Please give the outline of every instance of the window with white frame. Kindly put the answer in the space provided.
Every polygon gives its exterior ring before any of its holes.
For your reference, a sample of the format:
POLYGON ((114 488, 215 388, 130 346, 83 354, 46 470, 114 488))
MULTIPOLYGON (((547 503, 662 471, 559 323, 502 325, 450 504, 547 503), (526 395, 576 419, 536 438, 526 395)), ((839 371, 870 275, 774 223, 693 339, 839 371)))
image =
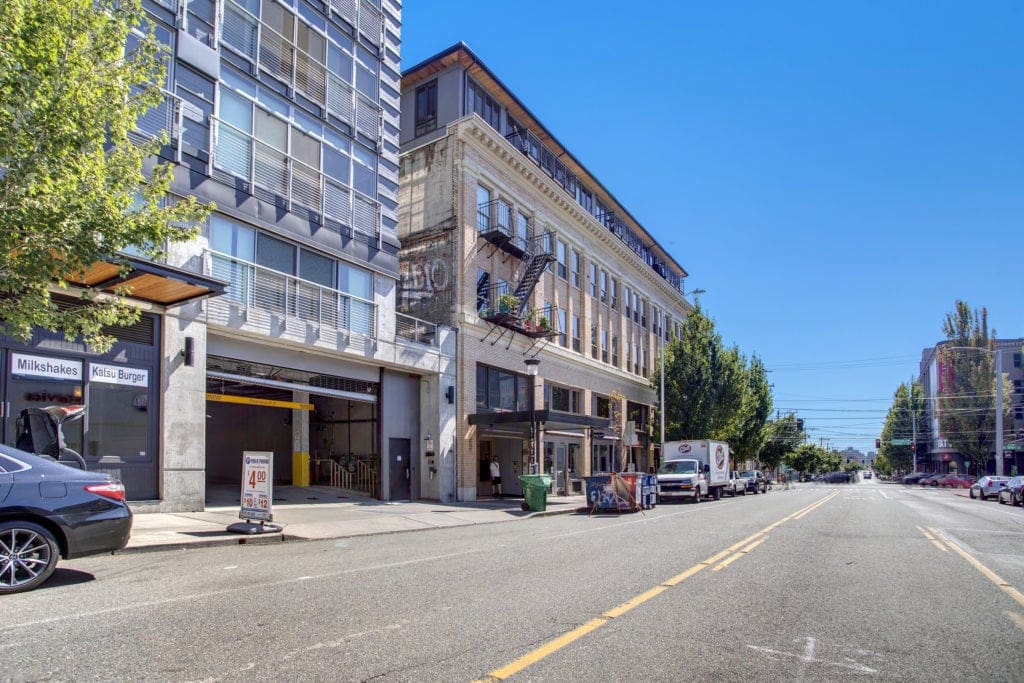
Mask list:
POLYGON ((572 350, 576 352, 581 352, 581 337, 580 339, 581 331, 580 318, 576 315, 572 315, 572 350))
POLYGON ((567 279, 567 265, 566 261, 568 248, 566 243, 559 239, 556 244, 556 262, 557 266, 556 273, 559 278, 563 279, 567 279))
POLYGON ((573 249, 571 253, 571 283, 576 289, 580 288, 580 270, 581 256, 579 251, 573 249))

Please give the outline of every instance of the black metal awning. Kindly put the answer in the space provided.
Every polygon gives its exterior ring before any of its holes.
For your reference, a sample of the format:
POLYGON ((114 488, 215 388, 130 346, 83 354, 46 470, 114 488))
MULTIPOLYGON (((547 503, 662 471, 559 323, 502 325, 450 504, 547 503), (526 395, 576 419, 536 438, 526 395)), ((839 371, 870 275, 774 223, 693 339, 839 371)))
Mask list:
POLYGON ((479 412, 468 416, 468 423, 477 427, 521 430, 528 435, 533 421, 539 424, 544 431, 580 431, 588 429, 610 430, 610 421, 606 418, 596 417, 543 409, 535 411, 479 412))
POLYGON ((121 255, 113 259, 95 262, 82 274, 65 278, 68 283, 115 294, 120 287, 127 288, 129 297, 167 306, 177 305, 194 299, 224 294, 228 283, 187 270, 157 263, 133 256, 121 255), (122 260, 127 266, 122 269, 122 260))

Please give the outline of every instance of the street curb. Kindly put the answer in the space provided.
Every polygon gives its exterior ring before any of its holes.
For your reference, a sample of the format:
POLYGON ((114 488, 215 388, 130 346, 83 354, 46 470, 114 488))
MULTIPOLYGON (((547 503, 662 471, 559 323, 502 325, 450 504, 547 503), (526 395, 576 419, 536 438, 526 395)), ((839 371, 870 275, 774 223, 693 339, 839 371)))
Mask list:
MULTIPOLYGON (((452 527, 425 527, 417 529, 401 529, 335 536, 311 537, 289 534, 285 531, 264 534, 242 535, 196 541, 179 541, 129 547, 116 551, 112 554, 130 554, 236 545, 267 545, 284 542, 304 542, 337 540, 343 538, 352 538, 388 535, 432 530, 452 527)), ((519 521, 533 518, 567 514, 588 513, 589 507, 581 507, 534 512, 524 516, 500 521, 476 522, 460 526, 468 526, 519 521)))

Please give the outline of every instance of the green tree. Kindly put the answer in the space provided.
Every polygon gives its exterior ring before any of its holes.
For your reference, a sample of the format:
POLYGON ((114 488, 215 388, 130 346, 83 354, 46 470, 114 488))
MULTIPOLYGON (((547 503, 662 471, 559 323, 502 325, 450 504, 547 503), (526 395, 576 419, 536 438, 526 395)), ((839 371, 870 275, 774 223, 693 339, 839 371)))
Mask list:
POLYGON ((804 436, 795 414, 791 413, 768 423, 766 427, 767 437, 765 442, 761 449, 759 458, 768 468, 773 469, 783 462, 785 457, 796 450, 803 442, 804 436))
POLYGON ((0 197, 0 318, 2 331, 21 340, 30 339, 33 327, 62 332, 69 339, 81 336, 96 348, 107 349, 113 340, 101 333, 104 325, 131 324, 140 312, 123 301, 84 291, 79 306, 59 308, 51 296, 53 288, 67 289, 66 278, 85 272, 96 261, 122 262, 117 254, 128 247, 156 259, 168 241, 190 239, 207 211, 190 198, 173 203, 167 201, 172 169, 169 165, 156 165, 145 175, 142 169, 161 143, 140 144, 131 135, 139 115, 161 101, 159 86, 164 70, 160 45, 151 34, 128 42, 133 27, 144 26, 140 0, 4 0, 0 14, 0 197))
POLYGON ((773 404, 770 385, 767 380, 767 374, 761 359, 754 355, 744 372, 746 382, 740 409, 734 417, 731 429, 726 439, 730 444, 734 460, 759 459, 772 469, 779 463, 770 464, 764 457, 763 450, 769 438, 768 419, 771 413, 773 404))
POLYGON ((888 476, 892 474, 894 470, 894 468, 885 454, 880 452, 876 456, 872 464, 873 469, 882 475, 888 476))
MULTIPOLYGON (((996 380, 994 366, 996 332, 988 328, 986 308, 971 310, 966 302, 957 300, 955 310, 947 315, 942 328, 948 341, 937 348, 939 390, 937 400, 940 428, 943 435, 957 451, 969 459, 975 472, 983 472, 990 456, 994 453, 995 443, 996 380)), ((1004 404, 1000 408, 1004 413, 1004 424, 1009 424, 1011 385, 1004 374, 1002 378, 1004 404)))
MULTIPOLYGON (((725 349, 712 321, 698 308, 688 315, 682 327, 682 337, 665 344, 661 361, 665 363, 665 415, 657 418, 665 420, 666 440, 728 438, 734 420, 742 405, 747 380, 742 356, 736 347, 725 349)), ((660 390, 660 375, 656 373, 654 383, 655 389, 660 390)))
POLYGON ((789 468, 804 473, 812 473, 822 471, 825 466, 827 452, 822 448, 816 445, 808 443, 803 443, 785 455, 784 461, 789 468))
POLYGON ((884 455, 888 464, 897 471, 905 472, 913 469, 913 454, 910 445, 893 445, 892 440, 912 440, 915 434, 914 421, 916 420, 916 435, 924 434, 926 424, 923 389, 919 383, 899 384, 895 393, 881 432, 881 446, 878 453, 884 455))

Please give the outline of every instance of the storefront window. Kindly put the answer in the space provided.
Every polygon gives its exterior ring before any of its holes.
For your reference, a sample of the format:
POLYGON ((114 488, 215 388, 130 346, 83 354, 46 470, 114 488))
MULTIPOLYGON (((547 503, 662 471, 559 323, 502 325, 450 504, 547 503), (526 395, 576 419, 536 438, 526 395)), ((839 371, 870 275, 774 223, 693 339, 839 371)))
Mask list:
POLYGON ((88 456, 93 459, 114 456, 125 461, 136 461, 149 458, 149 411, 150 399, 148 370, 94 363, 90 363, 90 380, 88 396, 88 456))

